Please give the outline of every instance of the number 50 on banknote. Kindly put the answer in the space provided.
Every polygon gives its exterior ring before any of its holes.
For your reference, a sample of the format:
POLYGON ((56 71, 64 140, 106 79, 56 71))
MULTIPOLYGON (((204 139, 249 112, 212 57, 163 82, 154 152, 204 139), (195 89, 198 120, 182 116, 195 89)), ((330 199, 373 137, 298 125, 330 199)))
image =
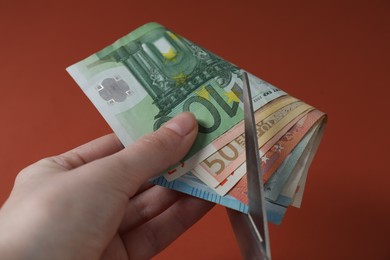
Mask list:
MULTIPOLYGON (((242 72, 239 68, 156 23, 150 23, 141 27, 102 50, 68 68, 68 71, 106 120, 120 139, 124 145, 129 145, 141 136, 157 129, 164 123, 177 114, 184 111, 192 111, 199 122, 199 133, 194 145, 180 164, 166 172, 165 176, 168 180, 172 180, 186 173, 220 148, 216 144, 220 146, 230 142, 224 135, 243 119, 242 94, 242 72)), ((274 99, 287 94, 262 80, 250 75, 253 96, 254 110, 258 109, 274 99)))

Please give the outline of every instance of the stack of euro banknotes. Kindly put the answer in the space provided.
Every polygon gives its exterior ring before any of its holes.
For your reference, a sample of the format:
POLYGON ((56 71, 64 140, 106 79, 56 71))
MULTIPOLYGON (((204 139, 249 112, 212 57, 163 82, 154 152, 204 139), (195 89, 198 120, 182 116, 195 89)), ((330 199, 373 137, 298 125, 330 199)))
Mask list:
MULTIPOLYGON (((199 132, 195 143, 182 161, 151 181, 155 184, 189 194, 246 213, 248 207, 242 96, 243 92, 242 74, 243 70, 170 30, 156 23, 149 23, 144 25, 102 50, 66 69, 102 115, 125 146, 129 145, 145 134, 153 132, 172 117, 184 111, 191 111, 199 122, 199 132)), ((279 225, 289 205, 300 207, 309 167, 321 139, 326 120, 325 114, 268 83, 248 73, 259 145, 268 220, 279 225)))

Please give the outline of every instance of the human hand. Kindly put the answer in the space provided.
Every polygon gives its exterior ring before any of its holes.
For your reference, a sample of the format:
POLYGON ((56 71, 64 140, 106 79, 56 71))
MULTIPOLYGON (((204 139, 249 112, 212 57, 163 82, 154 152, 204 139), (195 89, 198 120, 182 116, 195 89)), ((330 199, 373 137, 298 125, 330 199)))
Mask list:
POLYGON ((147 180, 178 162, 190 148, 197 134, 197 125, 192 113, 183 113, 169 121, 155 132, 142 138, 124 150, 118 139, 113 134, 102 137, 61 155, 44 159, 26 168, 17 176, 13 190, 9 198, 0 211, 0 259, 149 259, 167 246, 212 208, 213 204, 160 187, 148 184, 147 180))

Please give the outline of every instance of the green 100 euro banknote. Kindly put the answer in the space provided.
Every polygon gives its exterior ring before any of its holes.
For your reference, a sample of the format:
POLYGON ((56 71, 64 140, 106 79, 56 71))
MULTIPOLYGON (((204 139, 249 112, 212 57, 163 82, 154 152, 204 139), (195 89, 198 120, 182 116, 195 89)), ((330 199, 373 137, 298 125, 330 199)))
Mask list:
MULTIPOLYGON (((193 146, 181 163, 163 173, 167 180, 173 180, 185 174, 212 154, 233 140, 224 138, 227 132, 232 131, 243 118, 242 89, 242 74, 243 70, 162 26, 156 23, 147 23, 109 46, 85 59, 71 66, 67 70, 103 116, 125 146, 129 145, 143 135, 154 131, 175 115, 184 111, 192 111, 199 122, 199 133, 193 146)), ((254 110, 256 111, 271 101, 287 94, 253 75, 249 75, 254 110)))

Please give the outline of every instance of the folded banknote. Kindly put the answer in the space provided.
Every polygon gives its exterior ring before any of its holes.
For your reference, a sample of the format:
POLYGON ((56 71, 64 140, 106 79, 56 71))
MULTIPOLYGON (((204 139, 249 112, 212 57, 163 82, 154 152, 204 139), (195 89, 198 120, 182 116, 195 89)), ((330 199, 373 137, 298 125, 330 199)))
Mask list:
MULTIPOLYGON (((242 92, 242 76, 243 70, 170 30, 156 23, 147 23, 102 50, 66 69, 99 111, 125 146, 129 145, 143 135, 153 132, 172 117, 184 111, 191 111, 195 116, 199 125, 199 132, 194 144, 188 153, 180 163, 162 173, 153 183, 189 194, 244 212, 248 210, 247 203, 245 151, 242 92)), ((300 207, 308 169, 323 133, 326 115, 313 107, 291 96, 263 80, 248 73, 252 96, 252 100, 258 138, 268 214, 271 222, 280 223, 289 205, 300 207)))

